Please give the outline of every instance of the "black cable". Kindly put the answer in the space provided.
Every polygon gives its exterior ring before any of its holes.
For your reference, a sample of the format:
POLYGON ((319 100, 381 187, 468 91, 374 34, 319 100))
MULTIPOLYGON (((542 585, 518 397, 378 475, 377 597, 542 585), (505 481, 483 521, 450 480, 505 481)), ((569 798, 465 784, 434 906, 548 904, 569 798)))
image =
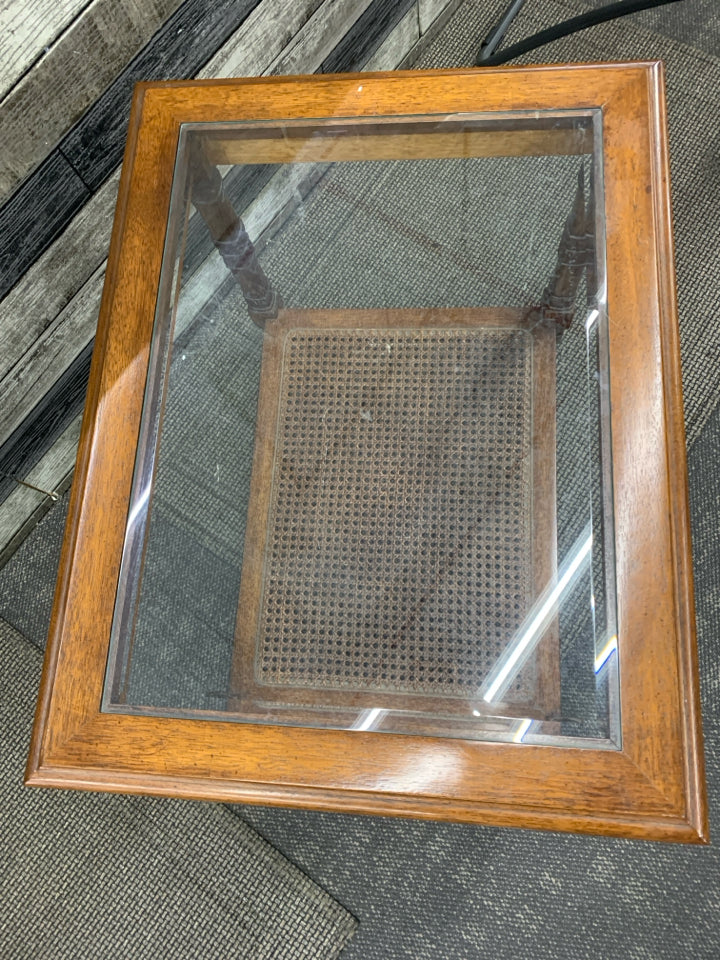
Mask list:
POLYGON ((504 63, 529 51, 576 32, 609 20, 650 8, 681 1, 682 0, 619 0, 608 5, 577 16, 541 31, 485 59, 476 59, 476 66, 490 66, 504 63))

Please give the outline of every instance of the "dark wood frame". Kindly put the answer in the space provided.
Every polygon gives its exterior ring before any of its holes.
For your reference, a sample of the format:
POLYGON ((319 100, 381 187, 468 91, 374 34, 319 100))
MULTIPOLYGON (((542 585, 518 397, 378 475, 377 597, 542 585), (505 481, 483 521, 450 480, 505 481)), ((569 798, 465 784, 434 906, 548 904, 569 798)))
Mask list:
POLYGON ((27 783, 309 807, 700 842, 708 838, 693 610, 686 471, 674 281, 663 70, 658 63, 261 79, 139 85, 135 94, 73 491, 27 774, 27 783), (606 229, 616 557, 623 742, 620 751, 499 743, 104 713, 100 709, 112 616, 136 451, 178 135, 183 122, 396 115, 558 109, 602 109, 606 229))

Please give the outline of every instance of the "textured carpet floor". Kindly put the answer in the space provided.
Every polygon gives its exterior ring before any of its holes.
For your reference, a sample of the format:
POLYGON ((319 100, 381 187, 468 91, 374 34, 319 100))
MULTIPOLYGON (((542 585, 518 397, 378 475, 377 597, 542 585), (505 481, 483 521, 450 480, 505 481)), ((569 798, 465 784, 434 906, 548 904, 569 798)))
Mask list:
POLYGON ((10 960, 48 960, 115 957, 250 958, 326 959, 335 958, 357 925, 349 913, 223 806, 179 801, 25 788, 22 783, 42 659, 39 651, 5 621, 0 621, 0 857, 0 957, 10 960))

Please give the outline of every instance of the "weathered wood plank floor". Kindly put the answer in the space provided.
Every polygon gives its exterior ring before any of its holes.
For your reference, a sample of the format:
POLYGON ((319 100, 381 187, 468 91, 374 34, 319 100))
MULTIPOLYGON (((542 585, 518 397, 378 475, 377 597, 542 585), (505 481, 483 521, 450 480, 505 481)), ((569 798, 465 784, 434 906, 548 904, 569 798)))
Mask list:
MULTIPOLYGON (((173 0, 38 0, 9 0, 0 17, 0 175, 0 565, 53 501, 47 493, 65 488, 72 474, 90 353, 96 323, 133 85, 137 80, 394 69, 411 65, 460 4, 461 0, 173 0)), ((278 176, 248 192, 238 183, 236 198, 258 238, 297 186, 278 176)), ((211 272, 219 267, 212 257, 197 268, 211 272)), ((488 26, 500 5, 489 3, 488 26)))

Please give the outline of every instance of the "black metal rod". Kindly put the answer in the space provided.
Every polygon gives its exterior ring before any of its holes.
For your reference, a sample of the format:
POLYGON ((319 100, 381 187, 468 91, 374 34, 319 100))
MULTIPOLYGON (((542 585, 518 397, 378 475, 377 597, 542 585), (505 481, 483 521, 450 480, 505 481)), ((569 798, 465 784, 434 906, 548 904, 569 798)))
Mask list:
POLYGON ((485 61, 496 52, 495 51, 504 38, 510 26, 524 5, 525 0, 512 0, 499 22, 490 32, 482 43, 478 61, 485 61))

